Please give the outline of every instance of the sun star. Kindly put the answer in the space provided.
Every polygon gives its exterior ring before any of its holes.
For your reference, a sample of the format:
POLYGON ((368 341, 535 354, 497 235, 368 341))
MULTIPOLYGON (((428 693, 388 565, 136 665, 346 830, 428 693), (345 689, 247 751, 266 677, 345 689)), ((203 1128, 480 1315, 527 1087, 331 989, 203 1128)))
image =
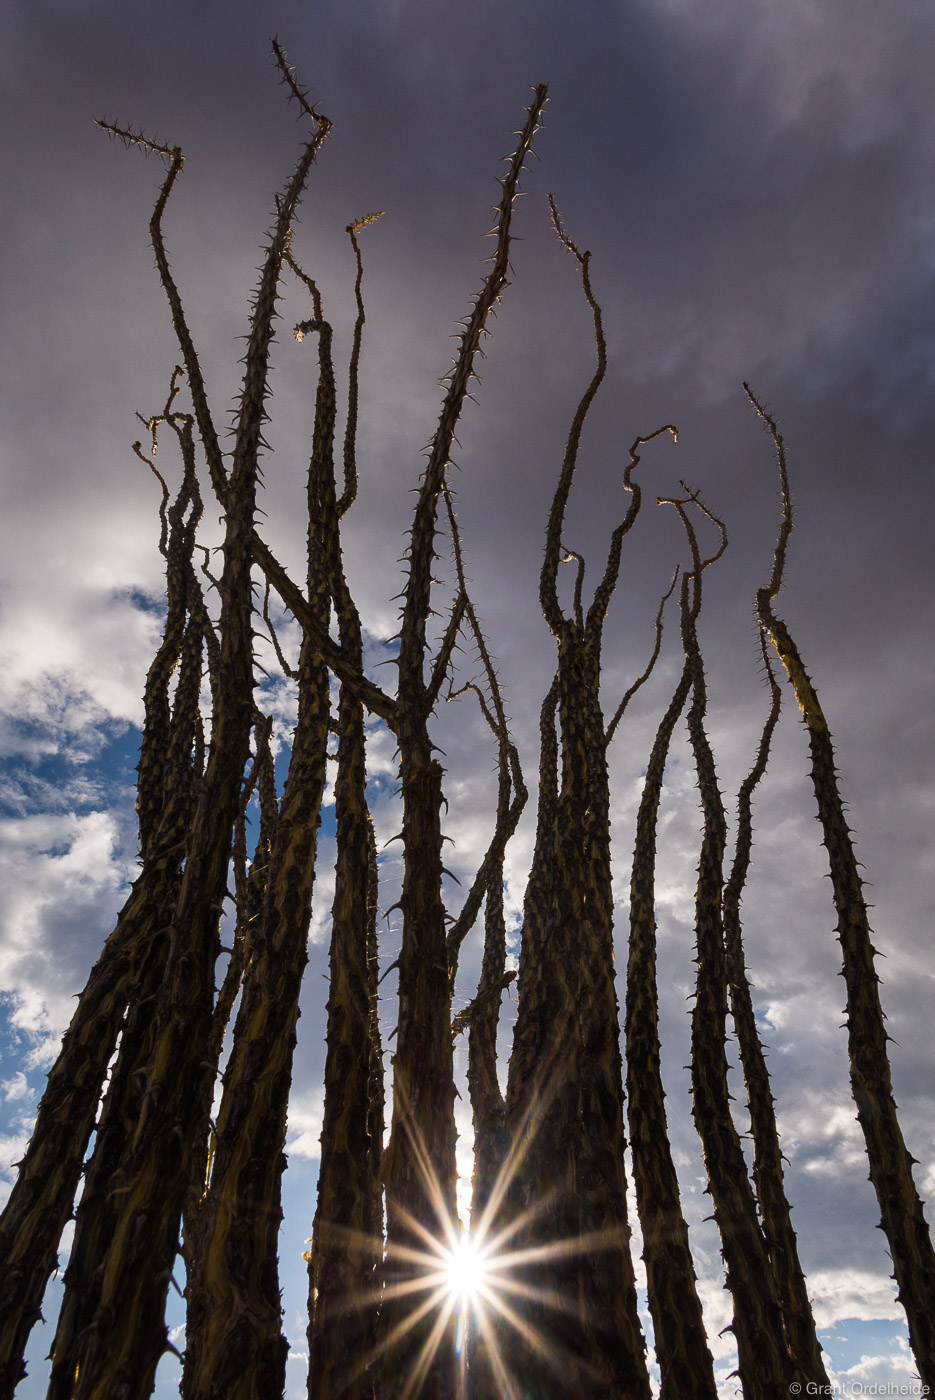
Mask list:
POLYGON ((476 1242, 467 1234, 463 1234, 446 1257, 445 1264, 446 1280, 450 1296, 464 1307, 476 1302, 489 1272, 486 1261, 476 1242))

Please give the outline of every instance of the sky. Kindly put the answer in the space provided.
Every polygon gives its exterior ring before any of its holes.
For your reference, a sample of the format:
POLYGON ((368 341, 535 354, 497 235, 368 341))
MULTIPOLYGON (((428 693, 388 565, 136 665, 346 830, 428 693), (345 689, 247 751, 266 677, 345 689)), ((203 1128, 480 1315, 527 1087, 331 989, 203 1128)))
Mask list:
MULTIPOLYGON (((455 326, 480 282, 494 182, 537 81, 551 94, 516 214, 513 272, 461 430, 455 487, 474 599, 490 639, 528 780, 536 778, 538 708, 551 676, 555 648, 536 601, 545 523, 571 415, 594 366, 590 326, 572 262, 548 227, 548 191, 590 262, 607 329, 609 370, 584 438, 565 537, 597 578, 611 529, 627 508, 620 481, 630 441, 672 421, 680 430, 644 450, 644 510, 628 541, 603 644, 607 711, 646 662, 657 601, 685 550, 674 513, 653 504, 685 478, 727 522, 729 550, 708 576, 701 628, 719 779, 729 803, 750 765, 768 701, 757 667, 752 596, 767 579, 779 514, 772 446, 740 389, 746 379, 776 414, 786 442, 797 517, 780 611, 798 642, 829 717, 873 911, 897 1098, 923 1198, 935 1190, 931 813, 935 799, 930 513, 935 335, 935 113, 931 99, 935 22, 929 0, 576 0, 342 0, 46 3, 8 6, 0 23, 0 88, 5 109, 2 228, 0 663, 0 990, 0 1200, 5 1195, 72 1006, 135 872, 134 779, 143 678, 159 636, 158 486, 130 451, 144 417, 161 408, 177 353, 146 233, 161 167, 98 133, 92 118, 117 119, 184 148, 187 164, 164 221, 167 242, 218 420, 232 402, 259 248, 302 137, 267 56, 274 32, 334 129, 313 171, 294 251, 320 283, 340 365, 351 346, 354 267, 344 225, 372 209, 387 213, 362 233, 367 321, 361 382, 360 497, 348 520, 344 555, 375 665, 395 628, 400 556, 422 449, 434 429, 455 326)), ((848 1089, 840 958, 801 725, 790 693, 756 810, 754 862, 744 906, 748 961, 772 1072, 800 1247, 836 1385, 910 1384, 913 1372, 848 1089)), ((658 900, 664 1063, 671 1131, 724 1400, 734 1394, 728 1312, 691 1115, 687 1074, 692 904, 699 816, 684 735, 674 744, 661 816, 658 900)), ((290 1400, 304 1393, 304 1245, 315 1206, 332 845, 325 822, 290 1122, 283 1255, 290 1400)), ((309 313, 294 287, 285 286, 263 499, 269 544, 297 569, 302 547, 301 503, 316 372, 311 342, 296 346, 288 329, 309 313)), ((681 664, 671 623, 658 668, 617 734, 611 756, 619 967, 625 959, 628 870, 643 767, 681 664)), ((455 874, 469 878, 484 850, 495 800, 494 756, 481 721, 461 702, 439 713, 455 874)), ((384 841, 395 832, 392 744, 374 724, 370 754, 375 820, 384 841)), ((507 896, 515 942, 534 829, 531 808, 507 855, 507 896)), ((23 1399, 39 1398, 50 1327, 37 1329, 23 1399)), ((267 688, 282 743, 293 711, 288 686, 267 688)), ((480 962, 476 941, 466 948, 457 999, 465 1004, 480 962)), ((384 855, 381 905, 392 905, 399 862, 384 855)), ((391 963, 400 936, 391 916, 380 952, 391 963)), ((167 1358, 157 1393, 171 1395, 178 1372, 167 1358)))

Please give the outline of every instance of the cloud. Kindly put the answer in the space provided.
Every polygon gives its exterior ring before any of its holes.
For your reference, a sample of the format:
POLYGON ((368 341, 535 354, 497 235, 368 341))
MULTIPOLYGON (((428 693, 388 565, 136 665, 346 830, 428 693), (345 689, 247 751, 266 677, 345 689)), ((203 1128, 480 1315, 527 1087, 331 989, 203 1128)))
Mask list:
POLYGON ((336 844, 333 838, 320 833, 318 840, 318 853, 310 923, 308 936, 310 944, 327 945, 330 935, 336 878, 335 868, 336 844))
POLYGON ((307 1394, 308 1384, 308 1353, 290 1349, 287 1358, 285 1400, 303 1400, 307 1394))
POLYGON ((320 1136, 322 1128, 324 1105, 324 1089, 316 1088, 312 1090, 292 1095, 289 1105, 286 1150, 288 1154, 317 1161, 320 1157, 320 1136))
POLYGON ((6 1102, 14 1102, 30 1096, 32 1092, 25 1075, 22 1071, 19 1071, 8 1080, 0 1082, 0 1089, 6 1102))
POLYGON ((62 592, 40 585, 22 589, 22 583, 32 584, 30 566, 24 563, 15 581, 8 579, 4 588, 5 606, 0 638, 0 751, 5 755, 22 754, 32 760, 67 749, 74 762, 93 757, 104 743, 104 731, 116 721, 142 723, 142 684, 160 632, 158 619, 111 586, 86 585, 77 577, 62 592))
POLYGON ((733 1315, 730 1295, 719 1281, 698 1278, 698 1292, 702 1305, 709 1345, 715 1365, 718 1370, 726 1363, 736 1364, 736 1347, 731 1333, 725 1330, 731 1325, 733 1315))
POLYGON ((17 1132, 0 1135, 0 1210, 6 1204, 12 1185, 16 1178, 16 1167, 22 1159, 29 1141, 30 1129, 24 1128, 17 1132))
POLYGON ((11 1026, 25 1035, 31 1047, 26 1064, 48 1063, 57 1051, 57 1042, 72 1016, 74 994, 80 989, 110 927, 122 892, 133 867, 125 852, 121 820, 112 812, 93 811, 87 814, 49 813, 0 822, 0 874, 9 893, 0 916, 0 981, 9 990, 11 1026))
POLYGON ((812 1299, 816 1323, 819 1330, 827 1329, 846 1319, 870 1320, 875 1319, 900 1320, 903 1313, 896 1300, 896 1289, 891 1279, 864 1270, 818 1270, 811 1271, 808 1277, 808 1290, 812 1299))

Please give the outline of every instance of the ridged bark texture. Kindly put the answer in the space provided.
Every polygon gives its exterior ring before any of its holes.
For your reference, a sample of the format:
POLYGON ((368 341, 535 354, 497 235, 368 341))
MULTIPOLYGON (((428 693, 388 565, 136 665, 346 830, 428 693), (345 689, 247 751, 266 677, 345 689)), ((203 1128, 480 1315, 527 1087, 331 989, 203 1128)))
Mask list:
POLYGON ((657 733, 649 760, 638 817, 630 887, 630 934, 626 1000, 627 1099, 634 1181, 644 1246, 643 1257, 647 1273, 648 1300, 661 1379, 660 1400, 716 1400, 717 1392, 698 1293, 687 1228, 681 1208, 678 1179, 670 1150, 660 1058, 656 961, 655 886, 656 827, 663 777, 672 733, 684 707, 691 685, 691 672, 687 662, 657 733))
POLYGON ((906 1312, 911 1346, 922 1382, 935 1392, 935 1252, 911 1170, 915 1160, 905 1146, 892 1089, 884 1015, 881 1006, 868 915, 857 863, 838 787, 832 739, 816 693, 786 626, 772 611, 768 589, 757 595, 758 613, 773 642, 792 684, 807 727, 812 764, 811 773, 829 860, 847 996, 847 1020, 851 1086, 865 1140, 871 1179, 881 1211, 881 1225, 888 1240, 901 1302, 906 1312))
POLYGON ((230 477, 224 490, 225 534, 220 589, 220 655, 210 752, 194 820, 180 892, 168 931, 169 949, 166 972, 154 1010, 155 1032, 140 1113, 124 1123, 126 1150, 114 1184, 120 1205, 103 1270, 99 1307, 81 1342, 71 1400, 141 1400, 150 1393, 158 1357, 166 1347, 165 1296, 179 1244, 180 1223, 196 1158, 205 1080, 215 1074, 207 1056, 211 1044, 215 963, 219 950, 218 928, 253 716, 252 613, 251 569, 258 456, 261 448, 273 322, 282 260, 296 206, 326 127, 323 123, 306 146, 279 206, 277 223, 264 264, 250 326, 230 477))
POLYGON ((618 578, 622 542, 639 514, 641 491, 631 478, 644 437, 635 439, 622 483, 632 499, 624 519, 612 532, 606 564, 585 619, 582 604, 584 560, 562 544, 564 521, 585 420, 606 372, 607 357, 601 310, 589 282, 590 253, 580 253, 563 226, 551 199, 554 231, 579 265, 584 296, 593 318, 597 365, 574 413, 547 524, 545 556, 540 576, 540 606, 558 645, 558 670, 553 690, 559 709, 562 753, 561 789, 552 803, 555 738, 543 727, 542 764, 546 765, 548 816, 540 813, 535 856, 525 904, 517 1015, 507 1094, 507 1114, 513 1145, 510 1225, 522 1224, 517 1240, 543 1251, 543 1263, 526 1280, 538 1337, 533 1345, 519 1328, 509 1331, 509 1371, 544 1397, 567 1395, 569 1385, 587 1397, 649 1397, 644 1341, 638 1318, 626 1201, 622 1072, 614 965, 607 738, 599 699, 602 625, 618 578), (558 600, 557 576, 560 560, 578 562, 572 617, 565 618, 558 600))
POLYGON ((182 1385, 184 1400, 269 1400, 283 1393, 288 1345, 281 1331, 281 1305, 277 1263, 286 1119, 302 975, 307 961, 307 941, 321 799, 324 787, 329 713, 328 672, 307 643, 300 664, 300 705, 290 767, 276 831, 259 927, 253 934, 218 1117, 209 1187, 192 1244, 193 1278, 188 1297, 190 1333, 182 1385))
MULTIPOLYGON (((0 1291, 0 1396, 9 1396, 24 1372, 22 1355, 48 1279, 56 1265, 58 1241, 71 1212, 108 1065, 123 1030, 120 1092, 140 1093, 129 1067, 138 1042, 124 1022, 127 1005, 149 1000, 158 987, 165 956, 165 930, 176 901, 195 785, 200 779, 198 696, 201 671, 202 625, 185 613, 201 597, 190 566, 195 528, 201 512, 190 434, 184 426, 179 430, 185 468, 180 492, 167 512, 168 489, 163 481, 161 549, 167 560, 167 615, 159 648, 148 673, 144 696, 144 725, 139 768, 140 789, 139 818, 143 870, 84 989, 39 1108, 35 1129, 0 1224, 0 1245, 6 1266, 0 1291), (181 676, 173 705, 169 698, 169 678, 181 659, 181 676)), ((84 1228, 77 1232, 66 1283, 66 1311, 77 1308, 82 1317, 94 1296, 91 1279, 109 1235, 92 1224, 98 1251, 88 1273, 80 1265, 84 1228)), ((70 1331, 67 1318, 54 1346, 60 1377, 75 1370, 70 1348, 88 1320, 70 1331), (62 1364, 66 1356, 72 1359, 70 1372, 62 1364)), ((112 1158, 113 1143, 100 1153, 94 1179, 103 1184, 102 1163, 112 1158)), ((113 1082, 108 1093, 112 1123, 118 1094, 113 1082)), ((86 1180, 84 1194, 95 1200, 94 1182, 86 1180)), ((82 1220, 92 1219, 94 1210, 85 1205, 82 1220)), ((174 375, 166 412, 175 396, 174 375)))
POLYGON ((752 793, 766 769, 772 734, 779 716, 781 695, 764 648, 763 654, 770 683, 772 702, 764 727, 755 764, 739 791, 737 840, 731 874, 724 891, 723 916, 730 1003, 745 1081, 754 1148, 753 1178, 766 1245, 776 1281, 789 1347, 801 1372, 816 1384, 829 1385, 799 1256, 790 1205, 785 1191, 781 1148, 765 1056, 758 1029, 745 964, 740 913, 740 904, 752 847, 752 793))
POLYGON ((40 1103, 35 1127, 0 1222, 0 1250, 4 1263, 0 1285, 0 1398, 12 1400, 14 1389, 26 1374, 23 1357, 30 1331, 37 1320, 48 1279, 57 1266, 57 1247, 72 1209, 109 1062, 116 1047, 128 1001, 138 983, 140 950, 148 943, 154 926, 150 876, 139 878, 85 986, 40 1103))
POLYGON ((84 1171, 84 1187, 75 1215, 75 1234, 64 1278, 64 1294, 51 1351, 52 1367, 47 1400, 69 1400, 79 1362, 83 1335, 91 1325, 100 1302, 105 1260, 119 1214, 119 1197, 112 1193, 124 1152, 126 1122, 139 1113, 141 1096, 146 1080, 146 1068, 153 1049, 153 1004, 164 974, 168 949, 166 935, 153 939, 122 1030, 119 1049, 98 1121, 93 1154, 84 1171))
POLYGON ((691 1064, 694 1119, 701 1141, 734 1311, 734 1332, 738 1350, 738 1368, 746 1400, 788 1400, 790 1383, 809 1379, 798 1372, 786 1346, 778 1295, 738 1134, 731 1114, 726 1047, 727 978, 721 906, 726 823, 713 759, 704 726, 706 706, 705 678, 695 626, 700 600, 700 562, 695 548, 695 605, 683 607, 683 642, 692 677, 692 699, 687 722, 695 759, 704 823, 695 906, 698 973, 691 1027, 691 1064))
POLYGON ((381 1334, 390 1351, 383 1375, 387 1396, 435 1395, 444 1400, 453 1393, 455 1374, 453 1326, 428 1313, 416 1321, 413 1299, 393 1289, 420 1271, 404 1259, 407 1251, 426 1247, 419 1228, 442 1240, 454 1229, 456 1220, 456 1176, 450 980, 441 885, 443 873, 441 821, 442 767, 434 757, 427 724, 434 696, 425 679, 426 626, 430 611, 438 508, 458 421, 474 375, 473 367, 489 315, 507 284, 512 210, 520 178, 546 99, 546 87, 538 86, 501 186, 502 195, 496 210, 496 246, 490 269, 467 317, 419 489, 413 520, 400 632, 397 740, 399 744, 405 862, 401 903, 403 925, 398 987, 399 1003, 391 1133, 384 1165, 387 1218, 386 1292, 381 1318, 381 1334))
POLYGON ((181 879, 179 850, 183 848, 201 775, 193 770, 192 756, 199 719, 203 645, 201 621, 191 615, 182 640, 179 680, 168 732, 164 734, 162 820, 149 841, 149 861, 156 861, 160 845, 177 848, 174 859, 170 859, 160 905, 156 912, 156 931, 140 959, 141 967, 122 1029, 120 1044, 97 1129, 93 1154, 86 1167, 83 1193, 76 1212, 75 1234, 65 1278, 64 1296, 52 1349, 53 1363, 48 1400, 70 1396, 84 1331, 91 1326, 99 1301, 105 1260, 117 1218, 119 1198, 113 1189, 126 1145, 126 1125, 140 1114, 148 1065, 154 1044, 153 1007, 164 976, 169 947, 166 927, 171 918, 181 879))
MULTIPOLYGON (((337 859, 331 938, 324 1115, 316 1213, 309 1262, 309 1395, 326 1400, 331 1396, 368 1397, 373 1389, 365 1369, 375 1341, 378 1293, 375 1269, 382 1256, 383 1232, 380 1168, 383 1128, 383 1091, 377 998, 378 962, 376 939, 377 866, 374 834, 366 798, 366 750, 363 706, 350 687, 343 683, 339 697, 337 774, 335 784, 337 859)), ((289 258, 290 265, 311 293, 315 319, 296 330, 297 337, 312 327, 318 330, 320 371, 309 495, 310 514, 319 524, 310 539, 309 594, 317 577, 326 581, 335 605, 342 653, 359 674, 364 674, 361 621, 345 580, 338 521, 354 500, 357 480, 355 450, 357 375, 364 315, 361 293, 362 263, 355 231, 375 215, 347 228, 357 260, 356 296, 358 311, 350 366, 348 416, 344 448, 344 492, 337 502, 333 458, 336 397, 331 328, 324 319, 317 285, 289 258)))
POLYGON ((544 699, 540 711, 540 749, 537 802, 537 823, 532 865, 524 896, 522 935, 518 974, 519 1000, 508 1073, 507 1110, 511 1139, 517 1141, 525 1135, 524 1125, 534 1108, 538 1075, 541 1071, 540 1055, 543 1014, 542 1001, 546 993, 543 965, 546 954, 552 882, 554 874, 558 799, 558 739, 556 727, 556 709, 558 701, 558 680, 556 676, 544 699))
POLYGON ((189 1180, 189 1155, 192 1149, 191 1105, 200 1101, 213 1004, 213 969, 218 949, 218 922, 252 715, 251 607, 249 567, 253 490, 247 490, 243 521, 234 491, 228 522, 221 625, 222 695, 226 702, 216 713, 209 760, 176 909, 169 930, 170 949, 165 977, 155 1011, 154 1051, 148 1069, 142 1112, 123 1123, 128 1152, 120 1174, 120 1213, 110 1243, 93 1330, 85 1335, 74 1392, 75 1400, 123 1400, 148 1395, 158 1358, 165 1346, 164 1299, 179 1238, 179 1222, 189 1180))
POLYGON ((775 421, 745 383, 747 397, 768 428, 776 450, 781 489, 782 517, 770 584, 756 593, 758 620, 775 647, 790 680, 807 727, 812 763, 812 779, 829 862, 847 995, 847 1021, 851 1082, 859 1122, 864 1134, 872 1182, 881 1211, 881 1224, 889 1245, 901 1302, 906 1311, 910 1341, 923 1384, 935 1391, 935 1251, 912 1174, 915 1161, 904 1144, 892 1090, 884 1015, 881 1007, 868 912, 838 785, 832 737, 812 682, 786 626, 771 607, 781 589, 788 541, 793 527, 793 513, 783 440, 775 421))
POLYGON ((629 1245, 624 1164, 623 1091, 614 967, 608 793, 603 720, 598 699, 600 646, 581 641, 568 630, 559 644, 558 697, 562 745, 562 775, 552 828, 545 838, 553 853, 550 873, 534 858, 544 879, 537 889, 530 880, 531 906, 530 950, 521 962, 517 1027, 506 1106, 517 1159, 511 1192, 514 1214, 530 1213, 517 1238, 517 1246, 546 1251, 522 1280, 532 1289, 527 1315, 543 1339, 541 1351, 526 1345, 517 1332, 509 1332, 508 1370, 537 1396, 644 1397, 650 1396, 629 1245))
MULTIPOLYGON (((241 989, 244 970, 252 961, 255 936, 262 928, 272 849, 278 824, 279 802, 275 781, 275 768, 270 746, 273 720, 258 713, 254 727, 256 754, 241 799, 241 809, 235 827, 232 857, 236 904, 234 936, 227 967, 214 1006, 207 1061, 218 1067, 231 1017, 241 989), (262 816, 253 859, 248 871, 246 833, 247 809, 256 791, 262 816)), ((216 1142, 216 1127, 211 1117, 217 1075, 213 1081, 202 1085, 203 1098, 195 1113, 203 1126, 195 1138, 190 1183, 183 1208, 182 1251, 186 1272, 186 1306, 192 1317, 199 1311, 200 1274, 207 1212, 206 1207, 211 1166, 216 1142)))
POLYGON ((497 1073, 497 1036, 502 993, 516 974, 506 973, 506 929, 504 911, 502 857, 489 883, 485 906, 483 961, 477 994, 472 1004, 468 1032, 468 1083, 474 1128, 474 1170, 472 1184, 471 1221, 475 1225, 483 1221, 508 1154, 509 1140, 506 1124, 506 1108, 497 1073))
POLYGON ((402 894, 403 940, 399 961, 398 1049, 393 1057, 394 1081, 391 1139, 383 1165, 386 1194, 388 1251, 384 1266, 385 1294, 380 1326, 388 1351, 382 1377, 385 1396, 450 1395, 454 1384, 451 1329, 441 1337, 433 1356, 429 1339, 436 1319, 430 1315, 411 1326, 413 1298, 396 1290, 426 1271, 405 1259, 406 1250, 425 1251, 425 1242, 414 1222, 441 1240, 456 1218, 456 1186, 453 1064, 445 915, 442 899, 442 767, 434 757, 423 718, 415 718, 403 708, 399 729, 405 865, 402 894))
MULTIPOLYGON (((517 826, 528 796, 516 746, 510 741, 508 720, 495 667, 468 589, 459 527, 450 490, 446 485, 444 492, 459 589, 435 667, 444 659, 446 669, 459 627, 466 622, 474 639, 486 682, 487 694, 472 680, 459 691, 449 690, 449 700, 472 690, 498 747, 498 793, 494 831, 483 860, 447 940, 450 990, 454 994, 460 946, 476 921, 483 900, 485 910, 482 966, 476 996, 452 1021, 453 1036, 468 1028, 468 1084, 474 1130, 474 1167, 472 1179, 471 1230, 477 1248, 497 1234, 503 1223, 504 1181, 510 1144, 505 1101, 499 1085, 497 1043, 502 992, 516 977, 515 971, 506 972, 506 930, 504 912, 504 863, 506 847, 517 826)), ((472 1388, 477 1396, 495 1393, 494 1376, 490 1373, 473 1319, 469 1318, 469 1370, 473 1370, 472 1388)))
MULTIPOLYGON (((505 1223, 505 1191, 509 1165, 510 1143, 505 1100, 499 1084, 497 1044, 501 1001, 504 990, 516 978, 516 971, 506 972, 506 928, 504 912, 504 851, 528 796, 515 746, 509 741, 505 713, 492 665, 472 609, 471 619, 491 685, 496 717, 478 692, 482 710, 499 743, 499 779, 497 812, 494 835, 481 872, 485 878, 484 952, 476 997, 452 1022, 455 1034, 468 1027, 468 1083, 474 1131, 474 1166, 472 1182, 471 1229, 475 1248, 482 1249, 498 1236, 505 1223)), ((500 1393, 499 1375, 504 1319, 496 1309, 482 1317, 475 1309, 465 1307, 459 1325, 462 1330, 461 1353, 466 1356, 471 1400, 495 1400, 500 1393)))
MULTIPOLYGON (((210 1182, 203 1206, 196 1214, 193 1275, 188 1292, 192 1337, 187 1349, 182 1384, 183 1400, 275 1400, 284 1390, 288 1342, 282 1334, 278 1250, 286 1121, 302 979, 307 960, 307 946, 331 713, 329 673, 312 639, 304 639, 298 673, 298 716, 284 793, 276 823, 262 913, 251 947, 219 1112, 210 1182)), ((307 604, 323 630, 329 627, 333 537, 336 527, 333 449, 336 409, 330 326, 323 322, 317 289, 312 285, 319 336, 319 371, 311 455, 307 479, 307 604)))
POLYGON ((382 1066, 377 999, 375 839, 365 796, 364 726, 362 708, 342 689, 340 704, 338 766, 335 788, 338 851, 331 945, 324 1114, 317 1205, 309 1264, 309 1396, 314 1400, 343 1396, 350 1400, 369 1400, 374 1387, 365 1365, 375 1343, 378 1296, 376 1269, 382 1257, 383 1231, 380 1161, 382 1154, 382 1066))
MULTIPOLYGON (((472 1183, 471 1228, 477 1242, 496 1236, 504 1221, 499 1189, 509 1154, 510 1140, 506 1119, 506 1107, 497 1072, 497 1036, 502 993, 516 975, 505 971, 506 940, 501 869, 489 882, 485 908, 485 939, 482 969, 476 997, 471 1007, 468 1036, 468 1081, 474 1133, 474 1166, 472 1183)), ((503 1320, 493 1308, 482 1334, 469 1309, 463 1325, 468 1329, 467 1350, 471 1400, 498 1400, 500 1389, 490 1347, 502 1354, 503 1320)))

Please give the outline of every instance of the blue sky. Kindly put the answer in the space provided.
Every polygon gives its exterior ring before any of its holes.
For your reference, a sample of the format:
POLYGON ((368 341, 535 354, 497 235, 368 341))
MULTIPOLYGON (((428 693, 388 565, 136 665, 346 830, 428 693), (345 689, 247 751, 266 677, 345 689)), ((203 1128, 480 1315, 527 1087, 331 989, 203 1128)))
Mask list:
MULTIPOLYGON (((789 0, 633 0, 629 4, 472 0, 457 7, 412 0, 244 3, 51 3, 12 8, 3 22, 0 88, 19 134, 4 150, 3 277, 0 606, 0 873, 0 1190, 25 1140, 50 1057, 135 868, 133 781, 143 678, 159 632, 158 488, 129 450, 144 415, 161 406, 176 355, 146 236, 158 168, 95 132, 93 116, 117 117, 184 146, 188 162, 165 222, 170 251, 219 418, 232 398, 257 250, 299 138, 266 57, 274 31, 335 127, 314 174, 295 244, 320 281, 341 357, 349 350, 354 275, 344 225, 373 207, 388 214, 363 236, 368 319, 362 372, 361 495, 347 527, 346 562, 377 664, 394 629, 399 556, 420 451, 433 428, 454 323, 477 286, 494 180, 534 81, 551 83, 551 100, 519 210, 513 276, 490 341, 478 403, 465 414, 456 486, 474 592, 498 661, 528 780, 535 774, 538 706, 550 679, 553 645, 537 609, 537 579, 546 514, 570 416, 591 367, 589 329, 570 264, 548 229, 545 194, 553 189, 573 235, 592 251, 592 280, 606 312, 611 369, 584 443, 567 538, 595 568, 622 508, 624 445, 668 421, 679 424, 680 444, 654 443, 643 456, 647 505, 628 545, 604 648, 608 707, 645 663, 656 602, 681 551, 677 525, 651 503, 685 476, 726 519, 732 544, 710 581, 702 626, 719 775, 729 797, 748 768, 764 711, 752 626, 753 589, 765 579, 778 521, 772 451, 738 387, 746 377, 776 412, 785 435, 798 513, 781 604, 827 707, 872 899, 898 1098, 924 1198, 935 1186, 931 820, 935 796, 930 542, 935 322, 935 119, 930 98, 935 25, 928 0, 789 0)), ((757 842, 745 907, 749 960, 775 1084, 797 1228, 823 1337, 841 1383, 912 1378, 848 1090, 839 952, 809 785, 805 739, 790 697, 756 811, 757 842)), ((717 1242, 708 1226, 686 1077, 693 874, 698 837, 690 758, 680 738, 666 779, 658 894, 664 1057, 672 1130, 725 1399, 734 1392, 717 1242)), ((314 1207, 332 846, 325 824, 300 1031, 283 1244, 291 1394, 302 1389, 304 1249, 314 1207)), ((271 544, 294 565, 301 557, 301 495, 315 356, 280 335, 264 501, 271 544)), ((483 852, 496 789, 484 727, 462 704, 439 714, 456 875, 469 876, 483 852)), ((628 863, 642 768, 680 661, 672 628, 653 679, 613 745, 615 876, 624 930, 628 863)), ((374 814, 383 841, 398 829, 389 737, 373 725, 374 814)), ((508 854, 508 906, 517 920, 535 829, 530 810, 508 854)), ((274 695, 278 742, 287 743, 293 700, 285 684, 274 695)), ((398 870, 392 846, 384 856, 381 907, 392 906, 398 870)), ((468 1001, 480 949, 467 946, 457 996, 468 1001)), ((290 288, 283 327, 307 314, 290 288)), ((382 927, 385 966, 396 953, 392 919, 382 927)))

